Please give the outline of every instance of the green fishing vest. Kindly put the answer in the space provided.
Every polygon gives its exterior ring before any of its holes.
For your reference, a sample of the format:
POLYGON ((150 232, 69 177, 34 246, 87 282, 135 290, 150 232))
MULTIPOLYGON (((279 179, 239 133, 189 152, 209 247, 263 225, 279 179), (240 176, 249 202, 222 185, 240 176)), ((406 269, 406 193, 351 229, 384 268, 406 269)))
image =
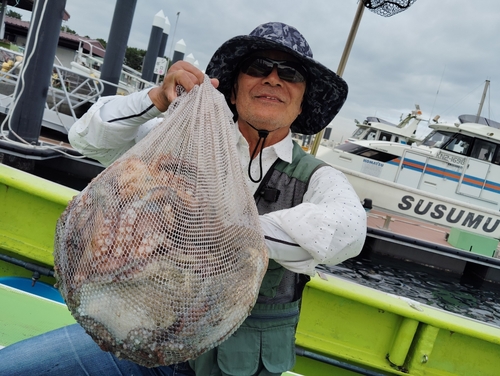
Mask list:
MULTIPOLYGON (((295 363, 295 330, 299 319, 300 301, 303 288, 309 277, 289 271, 273 260, 269 260, 269 266, 262 282, 257 301, 250 315, 233 335, 216 348, 209 351, 189 363, 197 375, 210 376, 271 376, 278 375, 292 368, 295 363)), ((292 163, 288 163, 278 159, 263 179, 254 196, 258 211, 261 215, 278 210, 290 208, 300 204, 307 189, 310 177, 317 168, 328 165, 303 151, 298 144, 294 142, 292 163)))

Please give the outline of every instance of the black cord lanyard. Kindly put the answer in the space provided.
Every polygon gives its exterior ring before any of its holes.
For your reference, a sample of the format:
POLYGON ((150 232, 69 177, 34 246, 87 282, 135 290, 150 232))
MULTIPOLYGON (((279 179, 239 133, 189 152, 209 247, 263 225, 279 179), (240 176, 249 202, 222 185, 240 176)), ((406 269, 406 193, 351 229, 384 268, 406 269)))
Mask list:
POLYGON ((262 179, 263 177, 262 154, 267 136, 269 135, 269 131, 265 130, 259 130, 254 127, 250 124, 249 124, 251 127, 258 131, 259 137, 259 139, 252 153, 250 162, 248 168, 248 175, 251 181, 255 183, 259 183, 262 179), (255 157, 259 147, 262 139, 262 144, 259 155, 259 161, 260 175, 258 179, 254 179, 251 174, 251 168, 254 157, 255 157))

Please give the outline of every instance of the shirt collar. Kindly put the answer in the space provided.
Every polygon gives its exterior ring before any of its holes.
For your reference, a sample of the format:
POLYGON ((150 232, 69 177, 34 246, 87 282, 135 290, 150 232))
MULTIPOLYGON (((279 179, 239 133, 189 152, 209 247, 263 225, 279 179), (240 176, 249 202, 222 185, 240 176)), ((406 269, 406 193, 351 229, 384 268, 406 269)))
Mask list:
MULTIPOLYGON (((277 143, 268 147, 265 147, 264 152, 267 153, 274 153, 275 157, 280 159, 288 163, 292 162, 293 147, 293 143, 291 133, 290 129, 286 137, 277 143)), ((244 137, 239 130, 238 124, 236 122, 237 137, 239 145, 244 146, 248 149, 248 143, 244 137)))

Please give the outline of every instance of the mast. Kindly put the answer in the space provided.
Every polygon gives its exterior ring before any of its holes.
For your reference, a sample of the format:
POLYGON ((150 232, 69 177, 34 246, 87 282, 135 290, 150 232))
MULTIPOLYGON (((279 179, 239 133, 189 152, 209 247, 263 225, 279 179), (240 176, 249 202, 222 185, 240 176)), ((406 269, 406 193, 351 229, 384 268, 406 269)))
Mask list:
POLYGON ((489 87, 490 81, 488 80, 486 80, 483 92, 480 103, 476 119, 476 123, 478 123, 482 110, 487 92, 489 87))

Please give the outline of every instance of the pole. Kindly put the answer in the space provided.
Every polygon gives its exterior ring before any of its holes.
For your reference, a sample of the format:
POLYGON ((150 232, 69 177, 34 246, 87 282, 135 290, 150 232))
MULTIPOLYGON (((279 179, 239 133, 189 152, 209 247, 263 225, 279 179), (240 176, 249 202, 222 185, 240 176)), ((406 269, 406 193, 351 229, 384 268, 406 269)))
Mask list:
MULTIPOLYGON (((342 77, 354 42, 355 37, 357 33, 364 9, 364 5, 363 0, 358 0, 358 6, 351 28, 338 68, 336 72, 338 76, 342 77)), ((320 143, 323 136, 324 130, 321 130, 315 137, 312 148, 310 153, 313 155, 316 155, 320 143)))
POLYGON ((477 115, 476 122, 476 123, 479 122, 479 118, 481 114, 485 99, 488 89, 490 82, 489 80, 486 80, 483 92, 481 99, 480 104, 477 115))
POLYGON ((35 4, 29 28, 29 32, 25 50, 23 67, 19 75, 19 80, 16 86, 12 111, 8 119, 9 129, 8 139, 18 141, 23 141, 29 144, 37 144, 39 137, 51 78, 53 71, 54 58, 56 53, 66 0, 38 0, 35 4))
POLYGON ((142 69, 142 73, 141 78, 152 83, 154 74, 154 69, 161 45, 161 43, 163 32, 163 28, 165 24, 165 17, 162 10, 154 16, 153 23, 151 30, 149 42, 142 69))
POLYGON ((170 32, 170 23, 168 17, 165 17, 165 21, 163 29, 163 33, 158 54, 158 57, 164 57, 169 34, 170 32))
MULTIPOLYGON (((101 70, 101 74, 100 78, 113 84, 118 85, 122 69, 133 18, 137 0, 117 0, 116 3, 113 17, 104 60, 101 70)), ((102 96, 116 95, 117 87, 109 84, 105 84, 102 96)))
POLYGON ((176 22, 174 28, 173 36, 172 37, 171 48, 168 56, 169 62, 169 68, 172 63, 172 51, 174 46, 175 40, 175 35, 178 22, 180 13, 180 12, 181 11, 177 12, 176 22))
POLYGON ((0 13, 1 11, 0 20, 0 39, 4 39, 5 29, 5 14, 7 10, 7 0, 2 0, 2 4, 0 6, 0 13))
POLYGON ((337 73, 340 77, 342 77, 353 45, 361 20, 364 9, 364 5, 363 0, 359 0, 358 6, 348 38, 338 68, 337 73))
MULTIPOLYGON (((169 18, 165 16, 165 20, 162 37, 158 54, 159 59, 160 58, 164 58, 165 56, 165 52, 169 34, 170 32, 170 23, 168 19, 169 18)), ((153 79, 156 83, 157 84, 159 83, 160 75, 156 74, 154 74, 153 79)))
POLYGON ((186 45, 183 39, 180 40, 180 41, 176 43, 172 59, 172 64, 178 61, 183 60, 184 60, 184 57, 186 49, 186 45))

